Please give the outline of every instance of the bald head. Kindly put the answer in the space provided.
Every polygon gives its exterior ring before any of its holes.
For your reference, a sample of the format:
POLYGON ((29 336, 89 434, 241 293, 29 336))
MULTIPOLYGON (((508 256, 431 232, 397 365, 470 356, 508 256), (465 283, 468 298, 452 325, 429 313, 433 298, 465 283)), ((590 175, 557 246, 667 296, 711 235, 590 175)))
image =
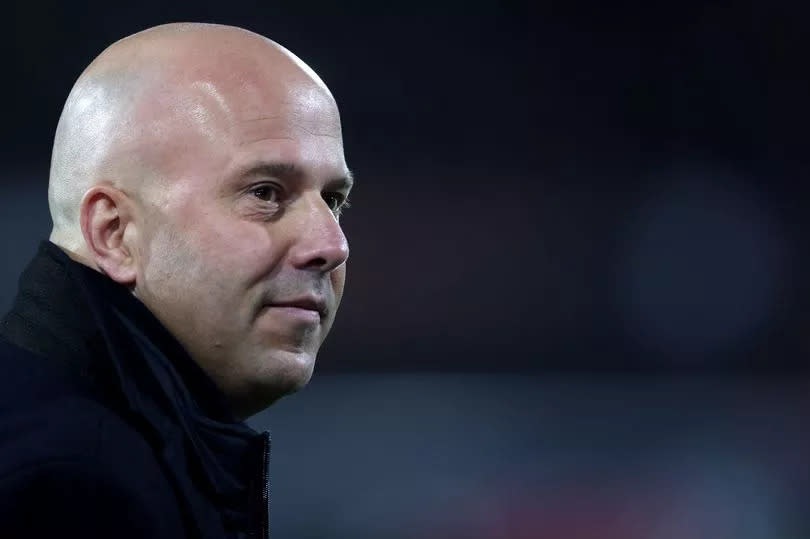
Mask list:
POLYGON ((200 24, 173 24, 147 30, 111 45, 83 72, 69 95, 56 132, 48 197, 54 224, 51 239, 73 257, 129 289, 179 341, 231 401, 237 414, 248 416, 305 384, 311 376, 317 351, 329 331, 344 289, 348 245, 338 219, 353 183, 344 158, 339 114, 332 96, 318 76, 290 52, 264 37, 237 28, 200 24))
MULTIPOLYGON (((196 151, 208 144, 217 144, 230 135, 236 122, 255 120, 277 113, 268 106, 268 95, 275 99, 278 108, 301 105, 295 100, 320 99, 333 100, 326 86, 310 68, 286 49, 264 37, 240 28, 209 24, 185 23, 164 25, 140 32, 116 42, 100 54, 80 76, 69 95, 58 124, 53 149, 49 182, 49 205, 54 225, 50 240, 82 259, 86 258, 86 247, 80 223, 80 207, 84 196, 94 185, 105 184, 118 188, 136 200, 159 195, 165 184, 194 164, 196 151)), ((334 124, 335 118, 325 118, 327 124, 334 124)))

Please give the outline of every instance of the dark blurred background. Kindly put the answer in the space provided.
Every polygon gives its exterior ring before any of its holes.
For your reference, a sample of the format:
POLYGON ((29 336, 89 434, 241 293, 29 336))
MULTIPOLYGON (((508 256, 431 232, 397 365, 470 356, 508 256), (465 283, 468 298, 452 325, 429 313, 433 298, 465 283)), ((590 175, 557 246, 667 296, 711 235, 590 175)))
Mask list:
POLYGON ((527 2, 262 3, 148 0, 127 4, 26 2, 6 10, 2 98, 3 110, 0 308, 10 305, 19 272, 50 229, 46 198, 50 145, 64 99, 80 71, 110 42, 157 23, 192 20, 240 25, 277 40, 310 64, 330 86, 342 110, 347 159, 357 178, 352 207, 342 219, 352 247, 347 295, 310 387, 250 420, 273 433, 274 531, 278 537, 415 539, 430 538, 780 539, 810 537, 808 366, 810 320, 808 182, 808 12, 799 2, 665 3, 527 2))

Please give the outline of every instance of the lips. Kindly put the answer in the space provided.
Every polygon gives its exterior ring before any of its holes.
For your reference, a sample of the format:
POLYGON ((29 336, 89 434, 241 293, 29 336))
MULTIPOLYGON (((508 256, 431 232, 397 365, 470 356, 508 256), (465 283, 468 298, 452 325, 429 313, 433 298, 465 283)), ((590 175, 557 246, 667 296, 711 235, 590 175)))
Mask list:
POLYGON ((326 316, 328 311, 326 303, 322 298, 312 297, 303 297, 294 299, 281 301, 274 301, 268 304, 269 307, 290 307, 313 311, 317 312, 322 318, 326 316))

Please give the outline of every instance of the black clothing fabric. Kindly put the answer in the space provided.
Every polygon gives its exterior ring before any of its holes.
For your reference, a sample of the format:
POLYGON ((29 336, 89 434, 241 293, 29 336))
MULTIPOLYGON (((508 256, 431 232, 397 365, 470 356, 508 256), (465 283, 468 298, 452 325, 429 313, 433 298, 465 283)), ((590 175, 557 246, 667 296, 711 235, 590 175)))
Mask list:
POLYGON ((232 414, 220 390, 159 321, 127 288, 68 257, 59 247, 45 241, 21 276, 17 298, 0 324, 0 536, 4 537, 225 538, 269 537, 269 434, 254 431, 232 414))

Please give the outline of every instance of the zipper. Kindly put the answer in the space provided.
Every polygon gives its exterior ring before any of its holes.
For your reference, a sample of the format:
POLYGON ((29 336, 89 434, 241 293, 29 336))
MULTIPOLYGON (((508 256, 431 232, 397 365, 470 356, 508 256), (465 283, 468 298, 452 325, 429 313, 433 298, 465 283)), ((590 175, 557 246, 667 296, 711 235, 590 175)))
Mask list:
POLYGON ((263 432, 263 439, 262 464, 262 478, 261 501, 260 506, 261 510, 260 529, 259 537, 266 539, 270 539, 269 525, 270 515, 270 484, 269 471, 270 461, 271 441, 269 432, 263 432))
POLYGON ((269 475, 270 453, 271 446, 269 433, 265 431, 261 435, 261 460, 257 476, 252 488, 252 516, 251 521, 252 523, 247 531, 247 537, 251 539, 269 539, 270 483, 269 475))

